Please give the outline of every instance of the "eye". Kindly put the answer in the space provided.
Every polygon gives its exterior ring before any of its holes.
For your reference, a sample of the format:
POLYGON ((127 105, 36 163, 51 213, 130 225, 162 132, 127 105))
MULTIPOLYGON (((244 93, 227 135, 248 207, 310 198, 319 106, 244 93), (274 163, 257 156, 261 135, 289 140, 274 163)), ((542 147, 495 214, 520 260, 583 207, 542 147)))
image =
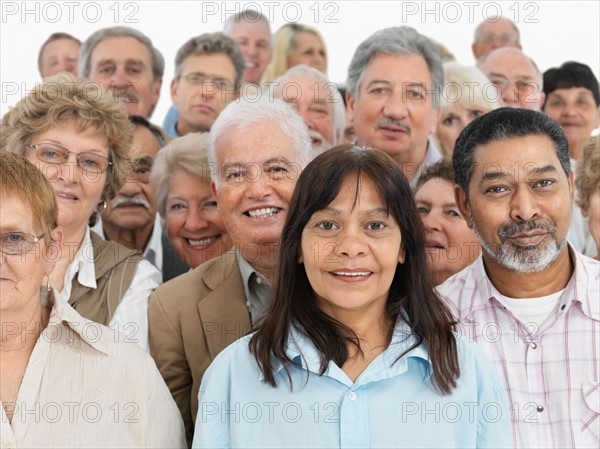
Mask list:
POLYGON ((275 165, 277 166, 272 166, 267 169, 267 173, 269 173, 270 179, 282 179, 286 175, 288 171, 288 167, 283 165, 275 165))
POLYGON ((508 190, 506 189, 508 188, 501 186, 491 186, 493 187, 489 187, 486 191, 486 193, 494 193, 496 194, 503 193, 508 190))
POLYGON ((485 114, 483 111, 476 110, 472 110, 470 114, 472 118, 476 118, 481 116, 485 114))
POLYGON ((452 209, 447 212, 451 217, 453 217, 462 218, 462 217, 458 211, 452 209))
POLYGON ((418 213, 423 214, 427 214, 429 211, 426 207, 422 206, 421 206, 417 208, 418 213))
POLYGON ((151 172, 151 168, 147 167, 141 167, 136 170, 136 173, 141 174, 149 174, 151 172))
POLYGON ((244 172, 240 170, 236 171, 232 171, 227 173, 226 176, 226 181, 236 181, 241 180, 244 176, 244 172))
POLYGON ((103 67, 99 67, 98 72, 101 74, 107 75, 111 74, 115 71, 115 67, 113 66, 101 66, 103 67))
POLYGON ((381 95, 386 93, 390 90, 388 88, 382 87, 374 87, 368 92, 377 95, 381 95))
POLYGON ((452 126, 456 124, 457 120, 457 118, 452 116, 449 116, 442 121, 442 124, 446 126, 452 126))
POLYGON ((217 207, 217 201, 215 200, 210 200, 203 203, 203 207, 208 207, 212 208, 213 207, 217 207))
POLYGON ((181 203, 174 203, 169 206, 169 210, 179 210, 187 208, 187 207, 185 204, 181 203))
POLYGON ((543 188, 548 187, 555 183, 555 181, 548 179, 543 179, 536 182, 535 181, 534 188, 539 187, 543 188))
POLYGON ((407 94, 408 98, 417 99, 422 99, 423 97, 422 93, 420 91, 416 91, 412 90, 414 91, 408 91, 407 94))
POLYGON ((2 241, 10 243, 15 243, 24 242, 25 240, 24 236, 20 233, 11 233, 3 234, 2 237, 2 241))
POLYGON ((367 227, 369 230, 376 231, 384 229, 386 226, 386 224, 382 222, 378 221, 377 221, 367 224, 367 227))
POLYGON ((322 221, 316 224, 317 227, 324 230, 333 230, 338 229, 338 228, 337 224, 331 221, 322 221))

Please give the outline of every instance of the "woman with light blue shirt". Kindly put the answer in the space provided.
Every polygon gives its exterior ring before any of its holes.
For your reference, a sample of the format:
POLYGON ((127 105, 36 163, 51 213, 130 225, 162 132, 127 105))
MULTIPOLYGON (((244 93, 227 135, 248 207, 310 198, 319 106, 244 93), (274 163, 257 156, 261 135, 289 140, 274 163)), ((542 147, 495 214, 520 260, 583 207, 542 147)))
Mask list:
POLYGON ((399 167, 383 152, 344 144, 318 156, 300 175, 282 234, 280 268, 271 306, 257 332, 234 343, 218 356, 203 377, 193 447, 461 447, 510 447, 509 411, 506 395, 488 359, 473 345, 455 335, 450 313, 433 291, 428 274, 423 232, 409 184, 399 167))

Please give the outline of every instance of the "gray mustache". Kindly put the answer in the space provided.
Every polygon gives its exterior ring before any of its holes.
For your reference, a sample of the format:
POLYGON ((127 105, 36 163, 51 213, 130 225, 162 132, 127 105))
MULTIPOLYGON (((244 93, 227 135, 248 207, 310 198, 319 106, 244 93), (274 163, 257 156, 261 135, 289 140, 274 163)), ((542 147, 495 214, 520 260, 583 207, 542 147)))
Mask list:
POLYGON ((133 198, 129 198, 121 196, 117 196, 114 200, 112 207, 116 208, 124 206, 140 205, 149 210, 151 206, 150 206, 149 202, 142 198, 135 197, 133 198))
POLYGON ((541 229, 547 231, 549 234, 554 235, 556 231, 556 225, 550 220, 539 219, 537 220, 532 220, 521 222, 513 223, 499 228, 498 234, 502 241, 506 240, 515 234, 523 232, 527 232, 536 229, 541 229))

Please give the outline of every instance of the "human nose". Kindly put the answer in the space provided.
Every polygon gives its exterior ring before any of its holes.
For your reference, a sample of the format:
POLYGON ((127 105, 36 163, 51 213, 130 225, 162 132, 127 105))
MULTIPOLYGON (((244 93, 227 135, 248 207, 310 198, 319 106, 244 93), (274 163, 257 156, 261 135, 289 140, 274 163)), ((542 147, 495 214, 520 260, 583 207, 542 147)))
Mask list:
POLYGON ((188 210, 183 227, 185 230, 193 232, 208 227, 208 222, 205 218, 203 213, 195 208, 192 208, 188 210))
POLYGON ((352 226, 340 232, 336 247, 336 251, 338 255, 352 258, 366 255, 368 251, 368 246, 364 240, 363 235, 358 228, 352 226))
POLYGON ((267 174, 266 174, 261 170, 257 170, 254 175, 254 176, 249 179, 247 187, 246 194, 249 198, 259 201, 265 199, 271 195, 273 191, 272 183, 267 174))
POLYGON ((441 227, 441 222, 439 214, 433 211, 421 215, 423 226, 426 231, 441 231, 442 225, 441 227))
POLYGON ((510 201, 510 213, 512 221, 528 221, 539 216, 539 203, 532 193, 526 188, 517 188, 513 194, 510 201))
POLYGON ((402 92, 395 92, 387 98, 384 105, 383 114, 387 117, 396 120, 401 120, 407 117, 407 107, 405 99, 403 96, 402 92))

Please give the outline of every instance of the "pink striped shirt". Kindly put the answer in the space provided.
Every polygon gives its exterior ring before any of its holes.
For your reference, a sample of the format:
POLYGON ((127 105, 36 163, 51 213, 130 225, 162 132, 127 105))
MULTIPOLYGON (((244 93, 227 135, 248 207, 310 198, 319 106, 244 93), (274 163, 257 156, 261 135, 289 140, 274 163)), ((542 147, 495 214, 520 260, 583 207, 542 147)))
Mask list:
POLYGON ((600 263, 579 253, 568 247, 575 266, 574 272, 560 299, 556 312, 538 329, 536 324, 520 322, 502 302, 500 295, 487 276, 481 256, 471 265, 436 288, 447 303, 460 323, 459 328, 461 333, 479 344, 495 365, 508 393, 512 416, 513 444, 515 448, 600 448, 600 263))

